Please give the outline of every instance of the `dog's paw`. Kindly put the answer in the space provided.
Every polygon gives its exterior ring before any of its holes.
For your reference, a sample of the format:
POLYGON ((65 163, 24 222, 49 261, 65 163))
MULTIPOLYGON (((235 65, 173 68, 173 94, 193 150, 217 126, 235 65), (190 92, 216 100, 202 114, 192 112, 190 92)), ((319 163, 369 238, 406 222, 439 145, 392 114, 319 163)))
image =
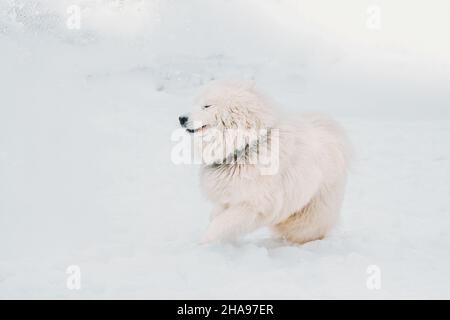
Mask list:
POLYGON ((200 244, 204 245, 222 242, 226 242, 227 238, 222 231, 224 231, 223 230, 213 223, 213 224, 210 225, 200 241, 200 244))
POLYGON ((207 231, 207 234, 206 232, 200 240, 199 243, 201 245, 205 245, 210 244, 214 242, 215 242, 215 238, 210 234, 207 231))

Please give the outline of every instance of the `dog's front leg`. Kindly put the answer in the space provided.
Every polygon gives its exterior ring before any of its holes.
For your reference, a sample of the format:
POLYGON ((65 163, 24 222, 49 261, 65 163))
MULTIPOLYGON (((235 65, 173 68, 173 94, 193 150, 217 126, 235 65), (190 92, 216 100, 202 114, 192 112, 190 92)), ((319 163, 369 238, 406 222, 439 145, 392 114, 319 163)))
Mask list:
POLYGON ((219 205, 219 206, 214 207, 210 214, 210 222, 214 220, 215 218, 221 214, 226 210, 224 206, 219 205))
POLYGON ((234 239, 240 236, 255 230, 265 224, 265 220, 263 215, 246 206, 236 206, 232 207, 229 207, 213 218, 204 236, 201 241, 201 243, 208 243, 218 241, 222 241, 234 239))

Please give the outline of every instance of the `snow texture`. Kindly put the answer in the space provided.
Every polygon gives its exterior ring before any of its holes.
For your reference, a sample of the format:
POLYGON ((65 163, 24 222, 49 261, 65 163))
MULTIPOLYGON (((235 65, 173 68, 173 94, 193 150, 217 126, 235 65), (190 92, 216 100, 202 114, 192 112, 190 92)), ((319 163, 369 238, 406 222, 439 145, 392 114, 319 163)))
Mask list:
POLYGON ((445 1, 375 1, 381 14, 379 25, 367 24, 373 13, 372 1, 234 0, 65 1, 4 0, 0 1, 0 298, 218 298, 361 298, 450 298, 450 37, 449 2, 445 1), (206 227, 211 206, 198 190, 198 166, 173 164, 171 133, 178 127, 177 116, 190 109, 192 99, 201 85, 213 79, 230 78, 252 79, 279 104, 281 112, 324 111, 342 122, 352 139, 356 155, 339 226, 328 238, 298 246, 272 239, 266 229, 251 235, 237 243, 202 246, 197 243, 206 227), (81 269, 81 290, 68 290, 66 269, 73 264, 81 269), (79 6, 81 17, 79 30, 68 23, 71 5, 79 6), (373 264, 380 273, 380 288, 373 290, 366 284, 373 274, 373 264))

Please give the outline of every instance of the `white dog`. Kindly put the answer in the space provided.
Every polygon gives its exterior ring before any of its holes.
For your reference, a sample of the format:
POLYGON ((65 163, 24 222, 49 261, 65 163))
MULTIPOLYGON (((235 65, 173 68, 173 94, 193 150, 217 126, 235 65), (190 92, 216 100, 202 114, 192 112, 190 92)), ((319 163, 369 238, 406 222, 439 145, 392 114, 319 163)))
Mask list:
POLYGON ((279 119, 274 112, 271 102, 254 89, 252 84, 231 82, 218 82, 208 86, 197 100, 195 109, 192 113, 179 117, 180 124, 200 141, 203 163, 201 177, 201 184, 204 191, 215 206, 211 215, 211 222, 202 240, 203 243, 230 240, 265 226, 269 227, 279 236, 295 243, 302 243, 323 238, 337 222, 345 188, 349 158, 349 145, 342 129, 333 121, 325 117, 317 115, 307 115, 297 119, 279 119))

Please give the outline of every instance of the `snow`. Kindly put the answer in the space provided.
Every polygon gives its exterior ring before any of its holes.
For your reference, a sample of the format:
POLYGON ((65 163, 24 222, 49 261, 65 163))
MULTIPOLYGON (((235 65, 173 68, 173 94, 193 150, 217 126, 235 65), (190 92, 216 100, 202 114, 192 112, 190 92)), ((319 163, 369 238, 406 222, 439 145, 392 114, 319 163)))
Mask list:
POLYGON ((314 1, 202 1, 35 1, 5 1, 0 4, 0 242, 0 298, 276 298, 450 298, 450 95, 448 90, 450 61, 449 24, 443 13, 450 8, 446 1, 407 1, 409 14, 403 14, 406 1, 379 1, 384 16, 380 31, 365 28, 366 4, 352 0, 340 1, 340 5, 314 1), (357 154, 349 182, 340 225, 328 238, 299 246, 272 239, 266 229, 251 235, 237 243, 202 246, 197 243, 206 227, 211 207, 198 188, 198 165, 175 165, 171 160, 171 134, 177 127, 177 116, 190 109, 192 98, 204 82, 225 77, 252 79, 279 103, 282 112, 324 111, 341 121, 348 131, 357 154), (66 28, 67 7, 77 3, 82 11, 81 29, 66 28), (81 268, 81 290, 68 290, 66 269, 73 264, 81 268), (366 284, 372 264, 380 269, 380 290, 370 290, 366 284), (413 14, 421 13, 425 23, 418 25, 413 14))

